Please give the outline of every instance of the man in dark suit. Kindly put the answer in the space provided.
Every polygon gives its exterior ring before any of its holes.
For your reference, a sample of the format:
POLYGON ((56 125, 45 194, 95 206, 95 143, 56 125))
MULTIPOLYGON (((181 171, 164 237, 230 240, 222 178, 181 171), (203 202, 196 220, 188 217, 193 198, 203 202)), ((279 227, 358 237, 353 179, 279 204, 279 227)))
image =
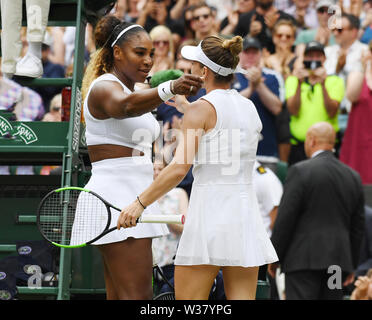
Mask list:
POLYGON ((367 274, 368 270, 372 269, 372 207, 365 205, 365 233, 364 238, 362 244, 360 258, 358 267, 355 273, 356 277, 360 276, 364 276, 367 274))
MULTIPOLYGON (((305 150, 308 160, 302 161, 292 166, 289 171, 284 187, 284 193, 279 208, 271 239, 279 258, 281 271, 285 273, 285 290, 287 300, 304 299, 308 300, 319 299, 343 299, 342 285, 346 286, 352 283, 354 279, 354 270, 357 268, 364 229, 364 196, 361 181, 359 174, 339 161, 332 152, 335 142, 336 134, 332 126, 325 122, 319 122, 311 127, 307 133, 305 143, 305 150)), ((269 274, 274 277, 278 264, 271 264, 269 268, 269 274)))

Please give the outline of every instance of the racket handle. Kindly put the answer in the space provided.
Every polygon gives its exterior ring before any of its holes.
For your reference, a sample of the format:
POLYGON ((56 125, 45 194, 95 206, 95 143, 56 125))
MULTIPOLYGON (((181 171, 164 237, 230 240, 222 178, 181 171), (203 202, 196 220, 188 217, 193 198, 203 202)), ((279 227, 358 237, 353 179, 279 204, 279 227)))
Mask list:
POLYGON ((185 216, 183 215, 144 215, 137 219, 137 222, 142 223, 167 223, 180 224, 184 224, 185 222, 185 216))

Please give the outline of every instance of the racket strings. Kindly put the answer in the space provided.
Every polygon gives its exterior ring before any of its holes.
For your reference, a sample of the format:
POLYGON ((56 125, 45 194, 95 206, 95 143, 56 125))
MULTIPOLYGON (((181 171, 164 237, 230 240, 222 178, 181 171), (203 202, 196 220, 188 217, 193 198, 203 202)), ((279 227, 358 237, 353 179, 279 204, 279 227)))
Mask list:
POLYGON ((53 193, 44 201, 40 210, 40 228, 46 238, 51 241, 61 245, 72 246, 78 246, 86 243, 92 240, 101 234, 105 230, 108 219, 108 215, 106 207, 102 201, 91 193, 79 190, 65 190, 53 193))

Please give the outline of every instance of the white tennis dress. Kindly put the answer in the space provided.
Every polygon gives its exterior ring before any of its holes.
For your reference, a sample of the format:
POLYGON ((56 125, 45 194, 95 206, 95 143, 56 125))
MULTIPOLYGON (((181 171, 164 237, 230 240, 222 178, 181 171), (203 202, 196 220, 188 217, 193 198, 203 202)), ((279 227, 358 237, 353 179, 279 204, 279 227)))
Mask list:
POLYGON ((252 183, 252 175, 256 156, 258 140, 262 125, 255 107, 253 103, 239 94, 236 90, 226 90, 216 89, 201 98, 211 103, 216 110, 217 120, 215 128, 204 135, 201 139, 198 151, 195 157, 193 171, 194 179, 185 226, 180 241, 175 261, 175 265, 198 265, 205 264, 223 266, 241 266, 245 267, 258 266, 278 261, 278 257, 265 229, 260 213, 256 196, 252 183))
MULTIPOLYGON (((150 112, 137 117, 122 119, 116 119, 112 118, 101 120, 94 118, 89 111, 88 104, 88 98, 91 90, 95 83, 106 80, 118 82, 128 94, 132 92, 116 77, 109 73, 101 76, 92 82, 84 103, 84 116, 86 124, 86 140, 88 145, 110 144, 127 146, 144 152, 145 156, 138 156, 107 159, 92 163, 92 176, 84 188, 95 192, 111 204, 119 208, 124 208, 136 200, 136 196, 143 192, 153 181, 153 164, 151 160, 151 152, 152 142, 156 139, 160 132, 159 124, 150 112)), ((136 227, 125 229, 116 230, 106 235, 92 244, 96 245, 122 241, 129 237, 138 238, 152 238, 169 234, 166 224, 157 224, 139 223, 136 227)), ((83 234, 87 241, 92 239, 91 235, 97 234, 88 223, 79 223, 79 221, 89 221, 86 216, 90 210, 80 210, 78 205, 72 230, 71 245, 83 234)), ((160 210, 156 201, 144 210, 143 215, 152 214, 160 214, 160 210)), ((116 227, 120 212, 111 209, 112 215, 110 227, 116 227)), ((106 210, 104 206, 100 210, 106 210)))

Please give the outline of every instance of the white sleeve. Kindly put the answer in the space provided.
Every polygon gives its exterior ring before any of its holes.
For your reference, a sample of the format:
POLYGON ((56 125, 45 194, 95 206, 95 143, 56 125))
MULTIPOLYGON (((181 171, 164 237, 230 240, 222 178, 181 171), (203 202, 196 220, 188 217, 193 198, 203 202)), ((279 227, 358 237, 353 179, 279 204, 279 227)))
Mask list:
POLYGON ((267 190, 267 200, 271 202, 272 206, 272 208, 279 205, 282 197, 283 191, 283 186, 281 182, 274 172, 267 168, 266 186, 267 190))
POLYGON ((283 192, 283 187, 281 182, 275 174, 275 173, 268 168, 265 168, 266 172, 265 174, 254 173, 255 177, 255 188, 258 201, 263 215, 268 215, 274 207, 279 205, 283 192))

